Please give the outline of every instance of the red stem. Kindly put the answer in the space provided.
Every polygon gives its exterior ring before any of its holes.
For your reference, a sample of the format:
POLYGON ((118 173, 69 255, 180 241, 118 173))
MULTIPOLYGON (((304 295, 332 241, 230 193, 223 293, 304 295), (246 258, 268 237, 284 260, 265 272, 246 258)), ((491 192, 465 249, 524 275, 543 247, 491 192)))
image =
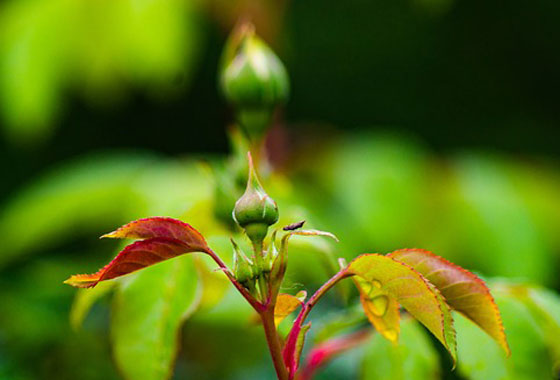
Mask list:
POLYGON ((285 346, 283 352, 284 362, 290 371, 290 375, 289 379, 292 380, 295 376, 298 365, 295 361, 297 340, 305 320, 311 310, 323 295, 342 279, 350 276, 345 269, 342 269, 332 277, 317 290, 302 307, 300 312, 294 322, 291 330, 287 337, 285 346))
POLYGON ((289 380, 290 378, 288 370, 283 361, 282 348, 274 320, 274 308, 270 308, 261 314, 260 314, 262 321, 271 357, 277 374, 278 380, 289 380))
POLYGON ((257 300, 239 283, 226 265, 215 252, 208 248, 207 252, 223 271, 231 282, 242 295, 251 305, 260 316, 262 321, 268 346, 273 363, 277 374, 278 380, 289 380, 289 376, 288 371, 284 363, 282 353, 282 346, 275 325, 274 316, 275 300, 270 298, 270 292, 265 304, 263 304, 257 300))
POLYGON ((230 281, 242 295, 259 314, 262 314, 266 310, 266 306, 261 303, 257 300, 248 292, 246 288, 237 281, 234 276, 224 262, 220 258, 212 249, 208 248, 208 250, 206 251, 223 271, 230 281))

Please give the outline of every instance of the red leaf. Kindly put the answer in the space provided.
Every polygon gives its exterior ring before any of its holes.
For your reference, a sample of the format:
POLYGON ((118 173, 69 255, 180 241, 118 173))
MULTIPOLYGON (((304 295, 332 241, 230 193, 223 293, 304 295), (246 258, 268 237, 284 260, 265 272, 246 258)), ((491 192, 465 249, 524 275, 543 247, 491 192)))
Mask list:
POLYGON ((190 252, 211 252, 205 240, 199 232, 187 224, 175 219, 163 217, 155 217, 153 218, 141 219, 130 223, 102 237, 147 239, 129 245, 123 250, 107 265, 96 273, 72 276, 64 282, 72 286, 86 288, 93 287, 100 281, 112 279, 144 268, 165 260, 190 252))
POLYGON ((335 338, 322 343, 316 346, 309 352, 305 366, 297 380, 311 380, 318 369, 340 354, 358 346, 367 340, 371 335, 371 331, 368 329, 364 329, 345 336, 335 338))
POLYGON ((294 324, 287 339, 282 352, 284 361, 290 375, 290 379, 293 379, 297 371, 306 335, 311 326, 311 323, 307 323, 306 325, 302 325, 303 321, 299 316, 294 323, 294 324))
POLYGON ((208 249, 206 242, 202 235, 190 225, 179 220, 167 217, 152 217, 134 221, 127 224, 110 233, 103 235, 102 238, 120 238, 143 239, 158 237, 170 238, 179 240, 192 247, 197 247, 201 251, 207 251, 208 249))
POLYGON ((87 288, 94 287, 98 282, 111 279, 128 274, 133 272, 185 253, 198 251, 198 248, 191 247, 178 240, 169 238, 159 237, 145 240, 139 241, 129 245, 116 256, 110 263, 94 274, 85 274, 72 276, 64 283, 77 287, 87 288))
POLYGON ((449 305, 473 321, 498 342, 509 355, 510 352, 499 311, 489 290, 484 281, 474 274, 428 251, 417 249, 402 249, 387 255, 394 259, 409 265, 422 274, 435 286, 439 289, 449 305))

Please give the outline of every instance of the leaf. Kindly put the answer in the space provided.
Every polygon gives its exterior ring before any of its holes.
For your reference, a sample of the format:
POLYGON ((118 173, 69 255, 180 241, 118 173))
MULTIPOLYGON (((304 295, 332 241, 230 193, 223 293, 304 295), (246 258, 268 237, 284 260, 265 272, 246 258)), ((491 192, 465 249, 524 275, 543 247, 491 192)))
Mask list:
POLYGON ((77 287, 87 288, 95 286, 98 282, 115 278, 136 271, 182 254, 193 252, 209 252, 209 248, 201 234, 189 225, 175 219, 160 217, 156 217, 139 220, 130 223, 111 233, 103 236, 119 238, 129 237, 134 238, 148 238, 129 245, 123 250, 107 265, 96 273, 70 276, 64 283, 77 287))
POLYGON ((478 325, 498 342, 509 356, 510 352, 499 311, 489 290, 484 281, 474 274, 428 251, 417 249, 404 249, 387 255, 410 266, 420 273, 430 282, 439 289, 448 304, 456 310, 462 313, 478 325))
POLYGON ((538 321, 534 318, 529 309, 522 301, 509 294, 501 294, 496 289, 494 293, 502 314, 505 327, 507 331, 512 354, 508 359, 500 346, 468 319, 460 315, 456 318, 458 337, 458 348, 461 359, 458 364, 458 370, 461 375, 471 380, 517 380, 554 379, 552 356, 546 344, 546 337, 538 321))
POLYGON ((302 305, 306 297, 306 292, 304 291, 299 293, 295 296, 288 294, 283 293, 278 295, 274 312, 275 325, 277 326, 290 314, 298 307, 302 305))
POLYGON ((311 326, 310 322, 304 325, 294 325, 292 332, 290 332, 282 353, 283 354, 284 362, 292 379, 295 373, 296 375, 299 366, 301 354, 305 341, 305 337, 311 326), (293 334, 293 331, 298 332, 293 334))
POLYGON ((553 354, 555 371, 560 374, 560 341, 557 339, 560 335, 560 296, 548 289, 535 287, 531 287, 528 292, 532 305, 530 305, 539 324, 543 330, 547 344, 553 354))
POLYGON ((196 310, 200 300, 201 291, 194 262, 191 257, 181 257, 150 268, 126 279, 115 295, 111 325, 111 334, 117 366, 127 380, 161 380, 171 377, 172 366, 178 352, 179 330, 184 321, 196 310))
POLYGON ((312 230, 296 230, 290 231, 282 238, 287 240, 287 238, 295 235, 304 236, 319 236, 328 237, 336 241, 337 242, 339 241, 337 237, 333 234, 329 232, 311 229, 312 230))
POLYGON ((308 354, 305 365, 301 371, 300 371, 298 379, 303 380, 308 380, 312 379, 317 370, 324 366, 329 362, 338 356, 362 344, 371 337, 371 328, 362 329, 355 332, 326 341, 313 347, 308 354))
POLYGON ((167 217, 152 217, 137 220, 129 223, 108 234, 101 236, 101 238, 113 238, 146 239, 160 237, 179 240, 184 243, 204 251, 209 250, 206 242, 202 235, 190 225, 179 220, 167 217))
MULTIPOLYGON (((325 220, 330 222, 327 226, 338 233, 350 253, 366 247, 379 247, 384 250, 388 250, 396 244, 407 244, 414 241, 417 234, 424 232, 415 221, 423 217, 423 207, 425 203, 422 197, 424 189, 431 188, 429 165, 424 148, 413 140, 399 139, 382 134, 363 133, 348 138, 338 139, 327 153, 320 156, 315 151, 308 159, 317 162, 310 173, 323 176, 323 186, 334 196, 337 207, 327 207, 325 220)), ((311 200, 317 202, 317 184, 311 190, 311 200)), ((304 177, 304 186, 310 180, 304 177)))
POLYGON ((131 182, 148 166, 157 161, 157 157, 146 154, 112 154, 104 156, 92 155, 52 169, 37 180, 18 190, 16 195, 0 208, 0 227, 4 234, 0 256, 0 267, 22 254, 50 247, 69 236, 86 231, 96 230, 120 222, 129 214, 131 209, 139 209, 138 200, 133 192, 131 182))
POLYGON ((129 245, 114 258, 110 263, 94 274, 81 274, 72 276, 63 282, 75 287, 88 288, 94 287, 101 281, 108 280, 125 275, 155 264, 161 261, 176 257, 185 253, 198 251, 198 247, 194 248, 187 245, 178 240, 160 237, 135 242, 129 245))
MULTIPOLYGON (((454 334, 453 322, 450 309, 437 289, 432 285, 419 273, 409 266, 386 256, 375 254, 363 254, 352 261, 346 269, 348 274, 360 276, 362 280, 369 282, 373 286, 377 288, 386 296, 395 298, 409 313, 427 327, 446 348, 456 362, 456 343, 454 334)), ((387 301, 387 307, 391 303, 387 301)))
POLYGON ((74 330, 79 330, 84 320, 94 303, 108 293, 113 290, 115 283, 113 282, 106 282, 92 289, 80 289, 76 294, 70 312, 70 324, 74 330))
POLYGON ((453 165, 456 187, 450 195, 452 203, 448 206, 452 213, 450 223, 455 223, 460 232, 456 237, 456 249, 465 253, 485 273, 499 276, 528 278, 539 283, 552 283, 556 277, 554 267, 554 249, 547 241, 545 234, 538 225, 522 195, 522 187, 518 186, 518 169, 511 174, 511 164, 505 159, 498 156, 466 154, 458 158, 453 165), (515 259, 512 259, 512 252, 515 252, 515 259))
POLYGON ((555 372, 560 372, 560 343, 558 339, 560 335, 560 297, 552 291, 544 288, 531 285, 512 283, 505 283, 501 281, 495 284, 496 291, 508 296, 513 297, 523 302, 539 327, 546 345, 549 349, 554 363, 555 372))
POLYGON ((361 380, 434 380, 440 378, 439 372, 440 368, 438 354, 424 329, 412 318, 404 318, 401 325, 400 343, 396 345, 390 343, 386 340, 374 335, 363 356, 361 380))
POLYGON ((314 340, 317 343, 322 343, 348 330, 356 328, 369 322, 364 312, 362 305, 356 303, 356 304, 349 306, 343 310, 334 313, 330 312, 321 322, 321 325, 318 330, 316 329, 314 340))
POLYGON ((399 333, 400 312, 399 311, 400 306, 395 298, 386 295, 382 290, 371 283, 354 275, 353 280, 357 287, 360 293, 360 300, 364 311, 368 319, 378 332, 387 339, 395 343, 398 341, 399 333))
POLYGON ((301 356, 302 351, 304 346, 305 340, 307 333, 311 327, 311 322, 308 323, 302 326, 301 330, 298 335, 296 344, 295 348, 294 359, 293 363, 295 363, 295 366, 290 367, 290 372, 291 374, 296 373, 298 368, 301 356))

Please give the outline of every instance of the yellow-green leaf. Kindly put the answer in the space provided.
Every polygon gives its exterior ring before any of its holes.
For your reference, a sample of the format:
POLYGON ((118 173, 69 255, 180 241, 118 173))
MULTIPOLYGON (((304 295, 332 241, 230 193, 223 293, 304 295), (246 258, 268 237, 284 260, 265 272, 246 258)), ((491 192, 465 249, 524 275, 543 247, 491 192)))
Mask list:
POLYGON ((409 265, 419 272, 430 282, 440 290, 446 301, 451 307, 460 312, 473 321, 497 341, 508 354, 510 353, 499 310, 489 290, 484 281, 474 274, 428 251, 417 249, 406 249, 393 252, 388 256, 409 265))
POLYGON ((379 289, 383 294, 394 298, 400 304, 415 318, 428 328, 450 353, 455 362, 456 359, 456 340, 450 308, 434 286, 429 283, 422 275, 409 266, 386 256, 375 254, 364 254, 353 260, 347 268, 347 274, 355 275, 379 289))
POLYGON ((400 319, 399 305, 396 299, 384 293, 377 284, 365 280, 358 276, 354 276, 353 279, 360 293, 360 300, 365 313, 368 319, 379 333, 388 340, 396 343, 398 340, 400 329, 399 325, 400 319))
POLYGON ((275 325, 277 326, 290 314, 300 306, 305 298, 306 294, 305 292, 300 292, 295 296, 288 294, 279 294, 277 299, 276 304, 274 311, 274 315, 275 325))

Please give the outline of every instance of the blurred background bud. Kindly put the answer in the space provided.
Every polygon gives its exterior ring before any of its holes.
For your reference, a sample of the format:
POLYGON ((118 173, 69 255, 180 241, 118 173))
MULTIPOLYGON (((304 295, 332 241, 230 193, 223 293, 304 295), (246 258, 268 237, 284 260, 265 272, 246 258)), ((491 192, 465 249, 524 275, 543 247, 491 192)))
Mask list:
POLYGON ((258 136, 262 135, 270 123, 275 107, 285 102, 289 94, 289 79, 284 65, 276 55, 255 33, 253 25, 249 23, 241 23, 232 33, 224 49, 220 74, 222 90, 226 99, 235 109, 238 121, 250 136, 258 136))

